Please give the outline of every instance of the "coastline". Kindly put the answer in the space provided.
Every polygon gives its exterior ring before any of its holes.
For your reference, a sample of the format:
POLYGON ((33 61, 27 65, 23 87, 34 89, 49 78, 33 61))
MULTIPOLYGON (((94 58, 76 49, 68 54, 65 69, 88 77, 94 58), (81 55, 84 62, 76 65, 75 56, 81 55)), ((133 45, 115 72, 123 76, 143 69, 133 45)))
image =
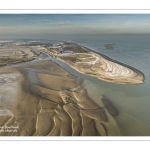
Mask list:
POLYGON ((118 84, 140 84, 144 83, 145 76, 144 75, 141 71, 121 62, 119 62, 116 60, 114 60, 100 53, 99 53, 87 48, 88 47, 81 46, 86 52, 81 53, 77 53, 75 52, 71 53, 59 54, 59 53, 55 55, 57 58, 59 60, 65 63, 70 66, 74 69, 83 74, 84 74, 98 78, 107 82, 112 82, 118 84), (92 59, 95 59, 93 62, 92 59), (87 59, 87 63, 86 61, 87 59))
MULTIPOLYGON (((109 127, 107 121, 109 114, 105 114, 106 110, 105 110, 93 101, 91 97, 89 97, 87 92, 83 85, 83 79, 79 79, 66 72, 65 70, 61 68, 55 63, 51 61, 47 60, 40 60, 35 62, 25 64, 22 66, 21 64, 13 67, 10 66, 6 68, 0 68, 1 72, 0 78, 1 76, 4 80, 5 76, 7 79, 1 86, 5 92, 3 95, 4 98, 5 93, 8 92, 7 87, 10 86, 13 92, 9 95, 8 100, 7 98, 8 103, 12 103, 11 107, 6 103, 4 108, 5 112, 10 111, 11 113, 5 113, 0 115, 1 120, 2 118, 1 125, 2 127, 9 126, 13 132, 7 132, 6 129, 4 133, 2 128, 0 134, 2 136, 21 136, 19 135, 28 136, 54 136, 59 135, 64 136, 68 135, 69 136, 73 135, 78 136, 96 136, 105 135, 103 129, 100 124, 100 122, 109 127), (55 69, 53 71, 49 70, 49 65, 55 69), (19 127, 15 131, 10 127, 15 127, 15 126, 19 127), (72 110, 77 113, 75 117, 73 113, 72 115, 72 110), (15 92, 13 89, 15 84, 17 87, 15 92), (12 78, 12 74, 13 72, 16 78, 12 78), (78 129, 77 131, 75 123, 78 124, 78 129), (89 125, 92 131, 87 130, 89 125), (17 95, 19 95, 15 98, 12 98, 17 95), (10 75, 10 69, 12 73, 10 75), (65 129, 67 125, 68 129, 65 129), (13 103, 10 101, 14 101, 13 103)), ((109 130, 107 128, 107 136, 115 133, 108 132, 109 130)), ((1 106, 3 106, 3 98, 2 102, 1 106)))
MULTIPOLYGON (((1 82, 2 84, 1 88, 3 89, 2 96, 2 106, 1 110, 5 110, 5 113, 0 116, 2 120, 1 126, 15 126, 19 125, 18 131, 13 133, 3 132, 1 128, 0 135, 10 136, 21 136, 19 135, 28 136, 82 136, 104 136, 121 135, 121 133, 113 115, 109 113, 113 110, 112 103, 107 103, 106 106, 102 103, 102 94, 95 98, 87 89, 84 79, 78 78, 64 70, 59 64, 50 60, 45 55, 50 53, 48 50, 44 50, 46 54, 39 59, 40 50, 35 49, 38 53, 33 61, 29 61, 24 63, 13 64, 5 67, 0 68, 1 72, 0 76, 2 80, 1 82), (16 78, 11 78, 10 72, 16 74, 16 78), (10 95, 7 99, 8 103, 5 104, 4 101, 10 91, 10 95), (12 102, 14 99, 14 102, 11 107, 7 104, 12 102), (6 88, 11 87, 12 92, 6 88), (3 109, 3 103, 7 106, 3 109), (17 86, 16 91, 12 90, 17 86), (90 125, 91 131, 88 130, 90 125), (75 128, 77 124, 78 128, 75 128), (15 98, 14 96, 19 96, 15 98), (74 111, 74 115, 72 111, 74 111)), ((89 60, 96 61, 92 58, 89 58, 89 60)), ((91 55, 87 53, 85 56, 91 55)), ((69 62, 63 62, 66 64, 69 62)))
MULTIPOLYGON (((137 72, 143 76, 143 81, 145 80, 145 76, 144 73, 143 73, 139 70, 129 65, 116 60, 109 57, 99 52, 97 52, 88 48, 89 47, 81 46, 85 48, 89 51, 91 51, 98 54, 107 59, 111 61, 119 64, 131 69, 137 72)), ((145 82, 143 82, 143 83, 144 83, 145 82)))

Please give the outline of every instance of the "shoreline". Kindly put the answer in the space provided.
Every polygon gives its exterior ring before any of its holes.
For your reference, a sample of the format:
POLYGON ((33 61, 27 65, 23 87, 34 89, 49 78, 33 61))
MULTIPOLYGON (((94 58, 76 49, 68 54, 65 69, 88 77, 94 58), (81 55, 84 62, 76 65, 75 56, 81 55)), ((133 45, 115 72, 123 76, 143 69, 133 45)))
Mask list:
POLYGON ((94 51, 84 46, 81 46, 77 44, 74 45, 80 46, 80 48, 84 49, 85 52, 77 53, 73 51, 73 53, 68 52, 68 54, 66 50, 66 53, 62 54, 58 52, 58 54, 55 54, 56 59, 57 59, 65 63, 77 71, 83 74, 84 74, 98 78, 101 80, 108 82, 112 82, 118 84, 143 84, 145 79, 145 77, 143 73, 139 70, 135 68, 123 63, 116 60, 112 59, 105 55, 94 51), (91 60, 94 59, 93 61, 91 60))
MULTIPOLYGON (((102 97, 103 93, 97 97, 94 97, 90 92, 86 82, 84 82, 84 79, 79 78, 68 72, 61 66, 56 62, 49 59, 49 57, 42 57, 42 59, 38 59, 39 57, 40 51, 38 48, 34 50, 38 53, 37 59, 31 61, 14 64, 8 66, 0 67, 1 73, 0 75, 2 92, 0 94, 2 94, 2 110, 3 108, 3 102, 5 105, 5 110, 12 113, 6 113, 1 116, 1 126, 6 125, 16 126, 19 125, 17 132, 13 133, 4 133, 0 132, 0 135, 11 136, 9 135, 16 136, 81 136, 103 136, 122 135, 113 115, 109 112, 113 112, 115 105, 112 105, 112 100, 108 98, 111 103, 105 102, 105 106, 102 102, 102 97), (11 72, 17 75, 13 78, 9 76, 11 76, 10 71, 11 72), (13 105, 10 108, 9 103, 13 105), (90 125, 91 131, 88 130, 90 125), (8 103, 4 103, 7 99, 8 103), (16 102, 12 103, 13 99, 16 102), (7 97, 9 92, 9 99, 7 97), (19 76, 16 74, 19 73, 19 76)), ((87 61, 90 65, 90 60, 94 64, 97 60, 91 56, 92 51, 85 53, 78 53, 80 60, 88 56, 87 61)), ((50 53, 47 48, 43 53, 50 55, 50 53)), ((63 62, 67 65, 75 70, 68 62, 63 62)), ((63 61, 58 58, 54 58, 57 60, 63 61)), ((119 113, 114 115, 120 115, 119 113)))
MULTIPOLYGON (((48 58, 49 56, 53 57, 55 56, 58 60, 63 62, 74 69, 82 74, 95 77, 101 80, 108 82, 112 82, 118 84, 143 84, 145 79, 145 75, 139 70, 133 67, 126 64, 113 59, 105 55, 95 51, 85 46, 83 46, 73 42, 67 42, 66 40, 66 42, 59 44, 55 46, 57 48, 51 49, 53 50, 40 46, 31 46, 27 44, 28 45, 20 46, 19 44, 19 48, 23 48, 21 52, 17 50, 17 52, 11 52, 14 56, 11 58, 12 57, 7 54, 8 60, 10 59, 11 60, 15 55, 15 53, 22 57, 22 62, 18 63, 17 62, 18 66, 20 64, 24 64, 24 59, 26 59, 25 63, 31 62, 35 61, 40 58, 43 59, 48 58), (64 46, 65 48, 67 50, 64 50, 64 46), (97 59, 92 61, 92 59, 97 59), (60 52, 62 51, 63 53, 60 52)), ((14 61, 15 60, 15 58, 10 66, 14 64, 15 66, 16 64, 14 61)), ((8 53, 10 48, 4 48, 7 49, 8 53)), ((13 46, 13 50, 16 47, 18 46, 13 46)), ((4 65, 2 68, 7 66, 9 65, 4 65)))
MULTIPOLYGON (((118 64, 122 65, 128 68, 135 70, 135 71, 139 72, 140 74, 142 74, 143 77, 144 77, 143 81, 145 80, 145 76, 144 73, 141 72, 141 71, 133 67, 128 65, 128 64, 125 64, 125 63, 116 60, 118 60, 113 59, 99 52, 96 52, 96 51, 92 50, 85 46, 81 46, 88 50, 87 51, 89 51, 89 52, 91 51, 93 52, 96 53, 102 56, 103 57, 113 62, 118 63, 118 64)), ((144 83, 144 82, 143 82, 144 83)))

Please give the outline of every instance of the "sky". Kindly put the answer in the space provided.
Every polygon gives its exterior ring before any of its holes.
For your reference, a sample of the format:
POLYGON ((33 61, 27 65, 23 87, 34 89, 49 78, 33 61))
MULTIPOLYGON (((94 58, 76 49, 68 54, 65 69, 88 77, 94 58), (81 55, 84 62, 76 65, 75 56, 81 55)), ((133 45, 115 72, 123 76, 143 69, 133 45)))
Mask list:
POLYGON ((42 35, 47 35, 52 34, 50 35, 69 34, 150 34, 150 15, 148 14, 0 14, 0 37, 7 37, 12 36, 17 37, 30 36, 34 37, 42 35))

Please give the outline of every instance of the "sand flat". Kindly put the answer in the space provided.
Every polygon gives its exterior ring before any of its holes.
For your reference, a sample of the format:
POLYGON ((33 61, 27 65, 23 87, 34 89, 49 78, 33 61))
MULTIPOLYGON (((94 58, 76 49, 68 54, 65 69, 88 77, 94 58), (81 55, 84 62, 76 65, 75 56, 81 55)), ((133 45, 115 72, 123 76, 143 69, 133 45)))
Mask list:
MULTIPOLYGON (((7 84, 3 83, 6 87, 8 83, 14 84, 18 82, 18 87, 21 87, 18 90, 20 93, 16 100, 15 98, 15 103, 12 103, 10 108, 6 103, 7 108, 14 116, 3 115, 3 123, 0 125, 18 126, 17 132, 1 132, 0 135, 11 136, 68 136, 93 135, 99 135, 95 124, 88 115, 81 114, 79 105, 86 105, 87 101, 86 99, 89 99, 88 106, 88 110, 91 108, 90 105, 97 106, 93 108, 98 108, 99 106, 93 102, 91 98, 89 98, 87 92, 78 92, 84 88, 82 84, 84 80, 72 77, 72 75, 68 76, 68 73, 54 75, 55 71, 53 75, 49 74, 45 74, 45 70, 43 73, 43 67, 47 68, 52 65, 57 67, 57 73, 59 68, 62 70, 59 66, 50 61, 43 62, 41 59, 41 63, 39 62, 32 63, 21 66, 3 68, 1 69, 6 75, 2 75, 0 79, 6 79, 3 77, 7 77, 7 84), (75 104, 72 100, 68 103, 64 102, 61 96, 60 92, 65 90, 68 91, 66 94, 71 93, 73 99, 77 102, 75 104), (31 68, 34 73, 37 77, 38 82, 36 84, 28 77, 33 75, 25 68, 31 68), (82 128, 89 128, 82 124, 87 120, 91 121, 91 128, 90 126, 92 132, 87 133, 87 129, 82 128), (18 76, 14 76, 15 72, 18 74, 18 76), (8 73, 11 69, 11 75, 8 73), (34 67, 38 65, 38 68, 34 67), (85 120, 84 118, 90 118, 85 120), (76 95, 80 95, 79 97, 76 95)), ((5 89, 2 93, 6 93, 5 89)), ((15 95, 17 93, 11 93, 15 95)))
MULTIPOLYGON (((10 62, 9 66, 0 68, 0 77, 1 89, 0 93, 1 99, 0 116, 1 120, 0 124, 2 127, 7 126, 17 127, 17 130, 6 132, 0 132, 0 135, 9 136, 101 136, 101 129, 107 135, 111 135, 111 126, 114 122, 113 117, 110 118, 110 115, 107 111, 107 106, 95 102, 89 95, 84 84, 84 79, 78 78, 70 74, 53 61, 49 60, 44 56, 39 56, 49 52, 45 48, 30 46, 14 46, 6 48, 9 50, 5 53, 3 49, 0 54, 5 54, 3 57, 7 57, 6 62, 10 62), (26 61, 30 61, 30 62, 11 66, 11 64, 26 61), (35 61, 31 61, 36 58, 38 59, 35 61), (8 54, 10 50, 12 53, 8 54)), ((124 83, 137 83, 142 80, 142 77, 133 69, 105 59, 94 53, 88 52, 80 47, 78 46, 73 48, 74 54, 58 55, 59 59, 67 57, 69 58, 64 61, 72 67, 83 73, 97 77, 102 76, 103 80, 111 80, 117 83, 121 82, 124 83), (119 82, 116 81, 119 76, 119 82)))

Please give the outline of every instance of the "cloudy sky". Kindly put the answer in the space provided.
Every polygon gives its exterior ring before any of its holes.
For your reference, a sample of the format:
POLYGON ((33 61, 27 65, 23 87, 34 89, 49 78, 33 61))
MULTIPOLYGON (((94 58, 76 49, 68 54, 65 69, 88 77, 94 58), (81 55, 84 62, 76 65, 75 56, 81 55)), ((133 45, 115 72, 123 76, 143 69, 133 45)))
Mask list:
POLYGON ((12 36, 35 36, 53 34, 125 34, 149 34, 150 32, 150 15, 148 14, 95 14, 0 14, 0 37, 5 36, 3 37, 12 36))

